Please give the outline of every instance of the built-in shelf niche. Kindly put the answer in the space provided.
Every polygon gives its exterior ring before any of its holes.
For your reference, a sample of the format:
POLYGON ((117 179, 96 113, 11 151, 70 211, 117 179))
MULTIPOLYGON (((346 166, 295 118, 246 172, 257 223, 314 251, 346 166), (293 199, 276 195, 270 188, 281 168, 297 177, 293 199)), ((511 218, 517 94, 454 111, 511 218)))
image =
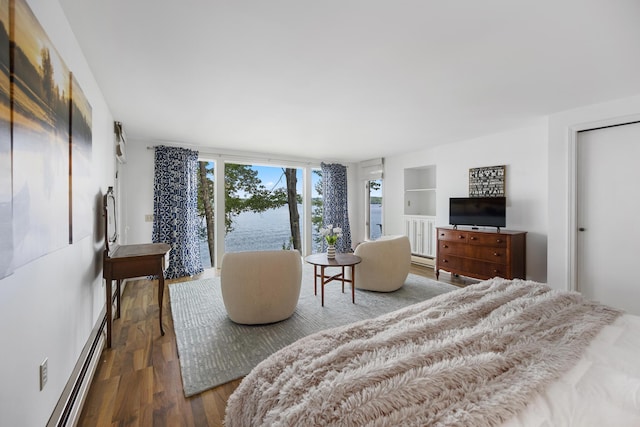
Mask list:
POLYGON ((404 169, 404 215, 415 215, 436 216, 436 165, 411 168, 404 169))

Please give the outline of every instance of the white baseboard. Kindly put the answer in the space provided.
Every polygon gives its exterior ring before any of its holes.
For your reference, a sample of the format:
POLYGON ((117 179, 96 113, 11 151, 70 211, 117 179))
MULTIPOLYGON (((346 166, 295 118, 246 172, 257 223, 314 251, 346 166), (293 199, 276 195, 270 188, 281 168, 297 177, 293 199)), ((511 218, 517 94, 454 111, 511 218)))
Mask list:
MULTIPOLYGON (((103 309, 96 324, 93 329, 88 340, 83 349, 71 375, 52 414, 47 424, 47 427, 74 427, 78 425, 79 419, 103 351, 106 345, 106 309, 103 309)), ((126 278, 121 285, 121 296, 126 286, 127 281, 126 278)))
POLYGON ((82 408, 99 362, 101 354, 104 348, 106 340, 104 331, 106 311, 107 310, 103 309, 98 321, 85 345, 70 377, 54 410, 47 424, 47 427, 64 427, 71 426, 75 427, 78 423, 82 408))
POLYGON ((78 424, 83 406, 85 402, 96 371, 99 364, 102 352, 106 344, 106 338, 105 333, 101 333, 100 336, 98 345, 96 349, 95 357, 91 358, 85 379, 81 384, 76 402, 71 409, 69 417, 66 426, 76 427, 78 424))
POLYGON ((414 255, 412 255, 411 258, 411 262, 419 265, 424 266, 434 267, 435 265, 435 260, 432 258, 414 255))

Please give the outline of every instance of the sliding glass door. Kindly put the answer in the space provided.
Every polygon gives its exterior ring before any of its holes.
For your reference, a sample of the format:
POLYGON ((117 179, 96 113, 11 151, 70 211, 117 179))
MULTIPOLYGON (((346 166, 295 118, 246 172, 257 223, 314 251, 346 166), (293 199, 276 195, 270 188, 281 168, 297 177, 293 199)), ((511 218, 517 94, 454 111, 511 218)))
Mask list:
POLYGON ((365 201, 365 223, 366 227, 365 232, 365 238, 368 240, 375 240, 381 237, 383 233, 382 210, 382 186, 383 182, 381 178, 376 180, 371 180, 366 182, 365 201))
MULTIPOLYGON (((201 161, 199 167, 199 194, 198 207, 201 220, 199 233, 201 257, 204 268, 210 268, 215 265, 216 229, 220 231, 224 244, 219 251, 230 252, 266 250, 296 249, 303 253, 303 245, 301 227, 304 222, 304 212, 302 200, 303 169, 224 162, 224 216, 215 217, 215 163, 211 161, 201 161), (215 225, 220 221, 224 221, 224 227, 215 225)), ((316 215, 318 207, 317 198, 312 205, 312 215, 316 215)))

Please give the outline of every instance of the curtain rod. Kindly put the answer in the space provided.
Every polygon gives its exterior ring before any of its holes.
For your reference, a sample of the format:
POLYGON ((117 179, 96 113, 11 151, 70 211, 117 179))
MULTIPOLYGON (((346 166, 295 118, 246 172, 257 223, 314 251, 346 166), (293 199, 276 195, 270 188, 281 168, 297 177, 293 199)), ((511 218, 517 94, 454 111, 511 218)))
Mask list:
POLYGON ((248 163, 256 163, 256 162, 294 164, 308 166, 313 166, 315 165, 320 166, 321 161, 298 160, 292 159, 284 159, 269 157, 264 157, 260 153, 234 154, 230 154, 204 150, 203 149, 191 148, 185 146, 175 145, 152 145, 145 147, 150 150, 160 146, 165 146, 179 148, 186 148, 195 150, 200 154, 208 155, 220 158, 241 160, 248 163))

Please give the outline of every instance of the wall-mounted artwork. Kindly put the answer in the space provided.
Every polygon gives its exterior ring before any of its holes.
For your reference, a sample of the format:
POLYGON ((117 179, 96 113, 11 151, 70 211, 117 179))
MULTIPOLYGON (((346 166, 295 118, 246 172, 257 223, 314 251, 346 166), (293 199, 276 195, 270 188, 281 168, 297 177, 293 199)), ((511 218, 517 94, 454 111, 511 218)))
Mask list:
POLYGON ((70 185, 71 200, 70 211, 71 227, 70 244, 90 235, 92 231, 94 213, 93 215, 92 172, 91 164, 92 160, 92 108, 74 76, 71 74, 71 119, 70 140, 71 144, 70 185))
POLYGON ((474 168, 469 169, 469 197, 505 197, 505 165, 500 166, 497 166, 474 168))
POLYGON ((11 164, 11 141, 10 118, 10 55, 9 26, 9 0, 0 0, 0 279, 10 274, 12 270, 13 249, 11 191, 12 187, 11 164))
POLYGON ((17 267, 69 244, 69 120, 70 72, 31 10, 24 0, 13 0, 10 7, 13 30, 12 34, 14 43, 12 84, 13 144, 13 239, 14 265, 17 267))

